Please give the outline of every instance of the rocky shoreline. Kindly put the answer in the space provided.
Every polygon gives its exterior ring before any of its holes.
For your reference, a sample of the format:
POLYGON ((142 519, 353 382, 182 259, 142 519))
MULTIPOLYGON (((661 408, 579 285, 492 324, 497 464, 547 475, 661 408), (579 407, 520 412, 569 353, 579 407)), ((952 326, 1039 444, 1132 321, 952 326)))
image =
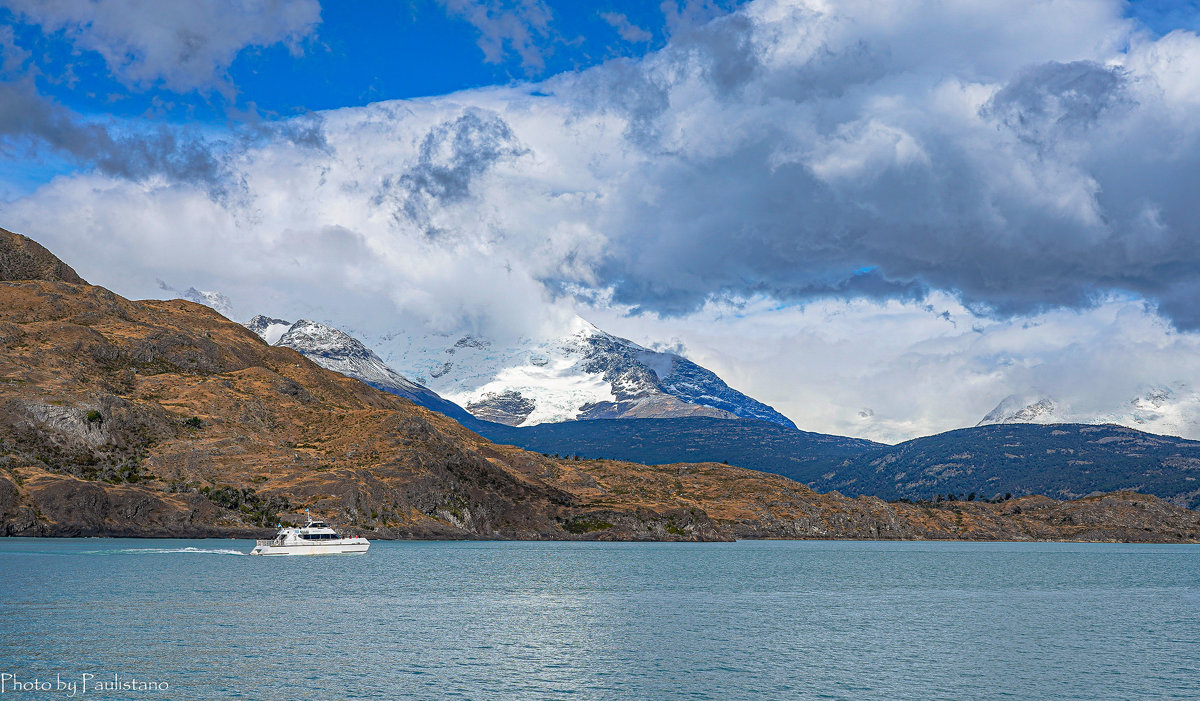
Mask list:
MULTIPOLYGON (((687 508, 663 503, 616 509, 602 498, 582 499, 536 529, 479 529, 458 521, 383 525, 346 520, 345 512, 323 511, 339 528, 377 540, 524 540, 679 541, 710 542, 763 539, 1045 542, 1200 543, 1200 513, 1178 508, 1152 496, 1125 491, 1063 502, 1033 495, 993 504, 981 502, 905 503, 816 493, 796 483, 777 485, 779 500, 770 505, 752 501, 707 503, 693 499, 687 508)), ((0 535, 38 537, 267 538, 275 528, 238 523, 237 517, 197 494, 164 495, 151 489, 91 483, 25 469, 22 488, 0 475, 0 535)), ((738 468, 690 466, 638 466, 651 475, 668 467, 722 471, 738 468)))

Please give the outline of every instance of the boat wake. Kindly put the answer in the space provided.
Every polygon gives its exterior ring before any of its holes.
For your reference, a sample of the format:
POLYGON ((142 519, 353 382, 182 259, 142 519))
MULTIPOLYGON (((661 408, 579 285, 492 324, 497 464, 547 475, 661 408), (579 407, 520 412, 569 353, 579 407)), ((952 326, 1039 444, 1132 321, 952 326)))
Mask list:
POLYGON ((129 548, 109 550, 103 550, 91 551, 90 554, 174 554, 178 553, 201 554, 232 555, 246 555, 242 551, 231 549, 218 549, 187 547, 179 548, 129 548))

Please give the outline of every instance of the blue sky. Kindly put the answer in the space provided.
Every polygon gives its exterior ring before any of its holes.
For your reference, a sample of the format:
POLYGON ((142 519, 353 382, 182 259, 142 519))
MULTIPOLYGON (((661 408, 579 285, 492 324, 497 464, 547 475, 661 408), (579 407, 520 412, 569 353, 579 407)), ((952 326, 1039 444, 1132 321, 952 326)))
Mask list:
POLYGON ((35 14, 0 8, 0 23, 13 27, 15 43, 31 54, 29 63, 35 67, 39 91, 80 113, 214 123, 244 119, 247 112, 268 118, 387 100, 433 96, 471 88, 535 79, 588 67, 616 57, 635 57, 662 47, 680 21, 699 21, 732 11, 742 0, 716 0, 680 10, 672 4, 618 0, 600 3, 556 2, 490 2, 485 9, 493 18, 511 17, 530 32, 528 47, 501 32, 498 54, 487 55, 479 44, 488 31, 503 32, 503 27, 478 26, 452 2, 368 0, 335 0, 321 3, 319 23, 292 48, 279 43, 243 48, 227 68, 237 96, 223 95, 206 86, 184 91, 172 90, 159 81, 133 87, 119 79, 98 52, 81 49, 66 29, 47 32, 35 14))
MULTIPOLYGON (((387 100, 430 97, 478 87, 536 81, 558 74, 582 70, 615 58, 635 58, 663 48, 672 35, 737 10, 746 0, 668 0, 664 3, 614 0, 594 4, 551 0, 358 0, 324 0, 315 11, 316 20, 293 42, 248 43, 216 70, 229 89, 210 83, 180 87, 162 79, 130 81, 100 53, 77 39, 91 21, 83 10, 73 22, 48 23, 33 1, 0 2, 0 26, 10 29, 17 56, 8 50, 5 61, 20 61, 5 77, 32 80, 40 95, 87 118, 196 124, 217 128, 387 100), (512 25, 529 35, 524 40, 510 34, 512 25), (484 20, 470 14, 472 7, 481 8, 484 20), (484 50, 490 36, 496 48, 484 50)), ((1158 36, 1177 29, 1196 30, 1200 25, 1200 0, 1133 0, 1124 5, 1124 13, 1158 36)), ((21 191, 81 164, 48 150, 34 160, 14 157, 0 161, 0 179, 21 191)), ((86 5, 85 0, 65 4, 86 5)))
POLYGON ((195 287, 227 293, 239 314, 319 319, 354 331, 385 354, 397 340, 421 332, 547 336, 578 312, 642 343, 676 347, 806 428, 892 440, 973 423, 1006 396, 1050 394, 1081 417, 1124 411, 1149 388, 1166 387, 1200 412, 1200 228, 1193 209, 1200 179, 1200 11, 1196 2, 1093 0, 839 0, 692 0, 583 3, 531 0, 330 1, 0 0, 0 226, 33 236, 76 266, 84 277, 135 298, 195 287))

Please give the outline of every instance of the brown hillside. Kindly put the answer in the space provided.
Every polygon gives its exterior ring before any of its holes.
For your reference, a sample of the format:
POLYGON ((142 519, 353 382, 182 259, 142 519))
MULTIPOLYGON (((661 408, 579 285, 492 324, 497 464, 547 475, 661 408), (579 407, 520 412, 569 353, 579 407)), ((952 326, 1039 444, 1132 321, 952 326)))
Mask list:
POLYGON ((79 284, 86 284, 75 271, 39 244, 24 236, 0 228, 0 281, 35 280, 60 281, 79 284))
POLYGON ((252 535, 280 520, 299 520, 305 508, 339 525, 385 537, 615 538, 715 539, 745 537, 1195 540, 1200 537, 1200 515, 1142 495, 1124 494, 1066 502, 1033 497, 994 505, 974 502, 929 507, 819 494, 786 478, 720 465, 646 466, 620 462, 560 460, 490 443, 447 418, 317 366, 290 349, 267 346, 253 333, 200 305, 183 301, 132 301, 79 280, 72 270, 29 239, 8 233, 0 238, 0 265, 5 277, 37 277, 0 282, 0 535, 252 535))

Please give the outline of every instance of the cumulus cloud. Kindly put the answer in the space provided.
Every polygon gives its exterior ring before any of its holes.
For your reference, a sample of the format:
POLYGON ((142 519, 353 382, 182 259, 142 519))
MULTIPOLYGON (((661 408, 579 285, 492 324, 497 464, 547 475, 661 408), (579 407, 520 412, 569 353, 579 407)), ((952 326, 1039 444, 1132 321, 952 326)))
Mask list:
POLYGON ((555 34, 551 28, 552 13, 542 0, 438 0, 444 7, 448 15, 460 18, 471 24, 480 34, 477 44, 484 54, 485 60, 490 63, 501 63, 510 51, 520 56, 522 68, 530 75, 540 74, 545 68, 544 52, 555 34))
MULTIPOLYGON (((99 52, 112 74, 134 90, 160 86, 176 91, 217 90, 232 98, 234 91, 226 72, 237 54, 247 47, 284 42, 298 52, 300 39, 311 33, 319 21, 319 6, 315 0, 286 3, 269 0, 239 0, 199 3, 162 3, 137 0, 53 0, 49 2, 0 1, 22 21, 40 25, 45 33, 62 33, 79 49, 99 52)), ((319 150, 326 147, 319 114, 276 122, 251 121, 230 134, 203 134, 198 130, 167 124, 150 125, 134 120, 86 117, 41 94, 36 81, 42 70, 30 52, 16 43, 12 27, 0 27, 0 148, 7 157, 17 159, 51 155, 113 177, 140 180, 156 177, 201 188, 210 196, 221 197, 238 188, 237 176, 226 167, 226 160, 240 150, 264 140, 282 139, 319 150)))
POLYGON ((284 43, 297 54, 304 38, 312 34, 320 21, 320 6, 318 0, 219 0, 211 2, 159 2, 152 0, 2 0, 0 4, 18 13, 24 21, 40 25, 46 33, 63 32, 80 50, 95 51, 102 57, 112 75, 130 87, 142 89, 160 85, 177 92, 217 90, 231 96, 234 89, 227 72, 237 55, 246 47, 284 43))
POLYGON ((604 12, 599 15, 604 21, 615 29, 620 37, 627 42, 642 43, 650 41, 653 36, 650 32, 643 28, 632 23, 627 16, 621 13, 613 12, 604 12))
POLYGON ((660 5, 669 33, 677 34, 691 30, 704 25, 716 18, 726 14, 739 4, 740 0, 664 0, 660 5))
MULTIPOLYGON (((837 4, 760 2, 687 36, 642 63, 653 112, 630 110, 627 117, 661 154, 613 185, 621 222, 606 232, 616 242, 602 269, 620 302, 675 314, 696 308, 713 295, 765 293, 794 300, 837 291, 866 266, 873 270, 885 295, 921 287, 954 290, 969 303, 1004 314, 1029 313, 1054 305, 1085 306, 1112 289, 1154 298, 1185 329, 1200 323, 1177 299, 1188 298, 1197 269, 1196 228, 1183 190, 1195 187, 1196 125, 1169 118, 1195 104, 1197 37, 1184 31, 1151 41, 1120 16, 1118 4, 1068 2, 985 6, 927 2, 895 7, 863 2, 837 4), (644 222, 655 222, 655 236, 644 236, 644 222)), ((579 92, 606 92, 610 74, 602 70, 569 79, 579 92)))
MULTIPOLYGON (((663 50, 540 82, 324 112, 315 149, 281 136, 256 139, 225 159, 222 181, 236 183, 240 197, 212 199, 202 189, 94 174, 59 179, 3 210, 9 225, 88 261, 76 266, 84 276, 131 294, 153 294, 155 277, 228 293, 241 309, 328 319, 379 337, 414 327, 515 334, 539 332, 578 304, 605 304, 705 353, 700 326, 671 326, 728 304, 765 325, 754 335, 771 361, 738 363, 711 350, 712 363, 734 385, 776 405, 809 427, 874 425, 877 438, 974 422, 1002 397, 1062 376, 1082 387, 1088 379, 1067 371, 1071 357, 1095 356, 1088 368, 1103 370, 1103 352, 1125 332, 1182 350, 1154 358, 1183 358, 1200 323, 1200 234, 1192 203, 1200 181, 1200 38, 1188 30, 1155 35, 1124 15, 1124 3, 1069 0, 995 3, 760 0, 698 26, 678 27, 663 50), (837 344, 810 343, 787 334, 788 310, 828 304, 830 319, 857 319, 837 344), (863 367, 861 378, 832 373, 850 389, 793 401, 779 395, 808 381, 779 368, 832 367, 837 359, 863 367), (880 355, 850 353, 858 338, 881 340, 872 323, 909 341, 879 344, 880 355), (1045 348, 1007 363, 1003 343, 1029 343, 1036 337, 1045 348), (1023 367, 1045 367, 1048 380, 1023 374, 1023 367)), ((1153 370, 1132 341, 1119 356, 1129 377, 1104 391, 1120 399, 1153 370)), ((449 5, 486 19, 527 5, 449 5)), ((711 319, 734 340, 741 333, 732 310, 711 319)))
POLYGON ((498 161, 514 158, 525 153, 508 124, 496 114, 470 109, 454 119, 435 126, 421 140, 416 164, 398 177, 385 177, 380 198, 401 197, 401 210, 408 220, 423 226, 430 235, 438 232, 430 223, 433 209, 464 200, 471 195, 471 182, 488 171, 498 161))

